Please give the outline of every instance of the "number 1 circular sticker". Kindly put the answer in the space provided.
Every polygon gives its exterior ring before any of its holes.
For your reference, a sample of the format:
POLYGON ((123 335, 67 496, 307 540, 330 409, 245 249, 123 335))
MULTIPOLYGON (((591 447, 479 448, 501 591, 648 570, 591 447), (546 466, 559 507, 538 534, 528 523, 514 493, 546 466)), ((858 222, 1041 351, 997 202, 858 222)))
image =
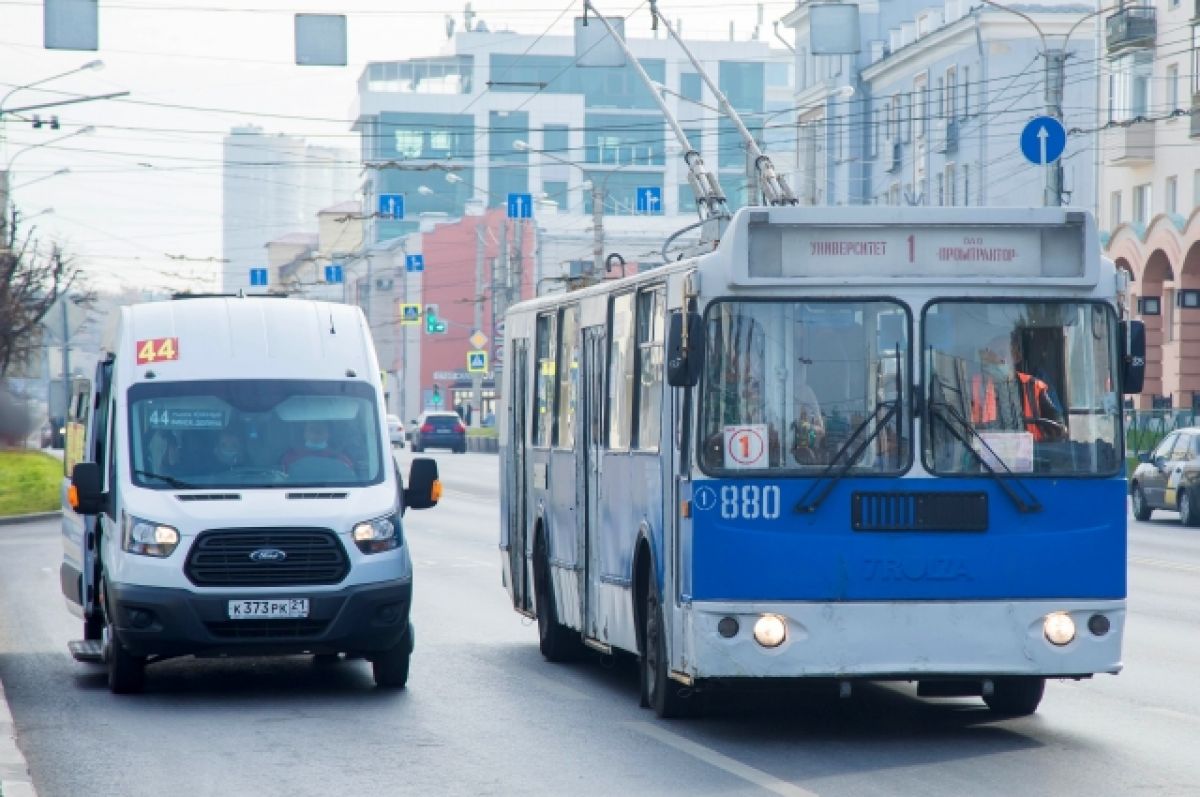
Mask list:
POLYGON ((764 468, 768 466, 767 455, 767 428, 765 424, 742 426, 730 426, 724 428, 724 463, 726 468, 741 469, 764 468))

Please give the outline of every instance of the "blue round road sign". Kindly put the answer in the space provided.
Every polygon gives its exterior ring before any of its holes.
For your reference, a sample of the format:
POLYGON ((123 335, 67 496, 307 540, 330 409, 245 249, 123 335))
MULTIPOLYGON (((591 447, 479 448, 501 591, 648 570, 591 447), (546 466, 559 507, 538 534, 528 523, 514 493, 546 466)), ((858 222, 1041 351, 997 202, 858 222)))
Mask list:
POLYGON ((1066 143, 1066 132, 1062 124, 1058 119, 1048 116, 1038 116, 1028 122, 1022 131, 1020 137, 1020 146, 1024 157, 1032 163, 1039 165, 1049 164, 1059 159, 1065 149, 1066 143))

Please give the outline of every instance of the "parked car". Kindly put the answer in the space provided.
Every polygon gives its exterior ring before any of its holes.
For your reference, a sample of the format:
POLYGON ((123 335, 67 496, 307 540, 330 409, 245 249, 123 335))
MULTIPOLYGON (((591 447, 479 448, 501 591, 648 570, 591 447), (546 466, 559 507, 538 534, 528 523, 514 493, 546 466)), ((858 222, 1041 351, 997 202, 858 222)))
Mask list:
POLYGON ((386 419, 391 445, 402 448, 405 446, 406 434, 404 426, 399 417, 390 413, 386 419))
POLYGON ((466 428, 461 419, 456 413, 448 411, 428 411, 412 422, 412 450, 417 453, 429 448, 447 448, 457 453, 466 452, 466 428))
POLYGON ((1141 462, 1132 474, 1130 487, 1134 517, 1139 520, 1148 520, 1155 509, 1177 510, 1181 521, 1186 526, 1200 525, 1200 428, 1190 427, 1173 431, 1164 438, 1153 451, 1140 455, 1141 462))

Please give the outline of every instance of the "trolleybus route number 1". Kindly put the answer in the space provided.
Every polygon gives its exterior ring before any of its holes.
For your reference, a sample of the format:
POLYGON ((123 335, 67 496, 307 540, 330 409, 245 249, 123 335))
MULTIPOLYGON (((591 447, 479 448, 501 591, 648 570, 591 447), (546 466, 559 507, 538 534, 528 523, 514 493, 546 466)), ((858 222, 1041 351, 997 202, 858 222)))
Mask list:
POLYGON ((781 506, 781 495, 779 485, 730 485, 720 485, 718 500, 714 501, 713 489, 706 486, 698 488, 695 498, 695 506, 702 511, 714 508, 714 504, 718 505, 722 519, 742 519, 746 520, 767 519, 776 519, 780 516, 781 506))

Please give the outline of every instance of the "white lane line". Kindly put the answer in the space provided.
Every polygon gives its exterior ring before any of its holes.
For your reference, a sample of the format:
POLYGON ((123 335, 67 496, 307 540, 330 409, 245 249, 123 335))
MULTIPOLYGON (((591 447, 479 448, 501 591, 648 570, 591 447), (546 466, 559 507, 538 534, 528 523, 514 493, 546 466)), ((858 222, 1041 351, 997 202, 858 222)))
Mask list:
POLYGON ((1135 556, 1130 556, 1128 560, 1132 563, 1142 564, 1154 567, 1176 570, 1184 572, 1200 573, 1200 565, 1196 565, 1178 562, 1174 562, 1143 557, 1135 556))
POLYGON ((628 723, 634 730, 706 763, 782 797, 817 797, 816 793, 776 777, 702 745, 687 739, 658 725, 642 721, 628 723))

